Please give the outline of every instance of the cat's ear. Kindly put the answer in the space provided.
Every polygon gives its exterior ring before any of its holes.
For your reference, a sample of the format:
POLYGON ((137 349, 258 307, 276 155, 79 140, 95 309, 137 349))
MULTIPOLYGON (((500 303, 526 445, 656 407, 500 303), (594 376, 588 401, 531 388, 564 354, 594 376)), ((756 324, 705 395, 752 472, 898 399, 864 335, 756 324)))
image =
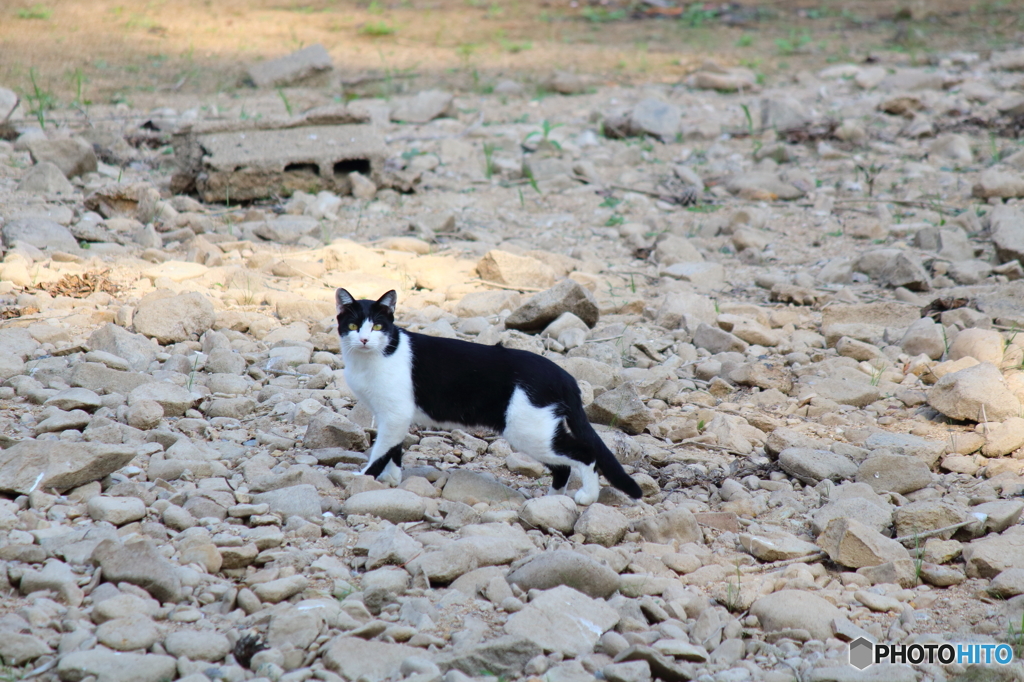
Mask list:
POLYGON ((395 290, 391 290, 387 292, 377 301, 378 305, 384 306, 388 310, 391 315, 394 315, 397 302, 397 295, 395 290))
POLYGON ((346 311, 347 307, 353 304, 355 300, 349 292, 342 288, 336 289, 336 299, 337 313, 340 315, 346 311))

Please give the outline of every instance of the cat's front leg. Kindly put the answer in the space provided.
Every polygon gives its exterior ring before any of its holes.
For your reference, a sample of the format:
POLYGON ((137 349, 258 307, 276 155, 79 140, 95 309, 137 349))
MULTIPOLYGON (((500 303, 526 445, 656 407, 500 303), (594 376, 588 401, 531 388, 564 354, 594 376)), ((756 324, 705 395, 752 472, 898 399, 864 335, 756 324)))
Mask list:
POLYGON ((379 423, 377 435, 370 456, 368 464, 360 473, 374 477, 381 481, 396 486, 402 482, 401 465, 401 460, 403 449, 403 442, 408 432, 411 421, 411 415, 409 419, 393 420, 383 420, 379 423))

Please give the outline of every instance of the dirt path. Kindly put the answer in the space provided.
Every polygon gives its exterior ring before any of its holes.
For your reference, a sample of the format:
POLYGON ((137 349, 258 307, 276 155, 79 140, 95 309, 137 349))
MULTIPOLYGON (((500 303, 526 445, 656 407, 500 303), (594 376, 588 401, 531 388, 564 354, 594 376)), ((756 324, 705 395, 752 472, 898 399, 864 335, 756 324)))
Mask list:
POLYGON ((487 91, 502 75, 545 75, 555 68, 599 74, 610 82, 674 82, 709 57, 726 64, 742 64, 766 76, 799 71, 803 65, 825 61, 859 61, 878 51, 905 52, 908 60, 925 61, 930 51, 958 49, 988 50, 1014 40, 1023 27, 1014 3, 952 1, 891 3, 790 0, 741 5, 696 4, 668 10, 545 0, 518 0, 488 3, 483 0, 405 0, 401 2, 305 0, 192 0, 125 3, 120 0, 52 0, 40 3, 18 0, 0 9, 0 83, 21 93, 48 96, 54 106, 129 102, 143 93, 178 92, 203 94, 238 91, 247 64, 320 42, 327 47, 344 79, 351 81, 369 74, 380 78, 373 94, 387 94, 440 81, 449 87, 487 91))

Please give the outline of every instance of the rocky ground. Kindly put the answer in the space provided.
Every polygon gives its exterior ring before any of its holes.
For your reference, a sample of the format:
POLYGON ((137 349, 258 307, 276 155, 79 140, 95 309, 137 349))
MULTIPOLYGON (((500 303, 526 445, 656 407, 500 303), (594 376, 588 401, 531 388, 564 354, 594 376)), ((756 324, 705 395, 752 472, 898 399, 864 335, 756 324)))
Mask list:
MULTIPOLYGON (((175 152, 159 134, 197 121, 281 115, 282 100, 272 89, 228 100, 169 94, 151 112, 95 105, 89 119, 51 117, 44 131, 20 106, 8 120, 11 142, 0 142, 2 236, 0 358, 0 648, 5 678, 115 681, 481 679, 728 681, 981 679, 974 665, 849 667, 847 642, 860 637, 891 643, 959 641, 1021 643, 1024 615, 1024 343, 1016 334, 1024 324, 1024 153, 1018 145, 1024 111, 1024 52, 946 54, 927 67, 901 62, 832 65, 762 86, 750 71, 708 65, 677 86, 609 87, 555 73, 549 96, 529 100, 515 81, 499 82, 493 92, 351 102, 387 144, 388 170, 377 179, 352 176, 353 195, 299 193, 278 203, 208 204, 171 192, 175 152), (332 315, 333 290, 340 285, 366 298, 397 288, 401 324, 424 333, 528 349, 548 356, 578 378, 590 417, 646 494, 635 503, 609 487, 587 508, 548 493, 549 475, 492 434, 419 430, 409 436, 403 484, 394 490, 358 474, 374 425, 345 384, 332 315)), ((291 90, 297 109, 330 103, 326 92, 291 90)))

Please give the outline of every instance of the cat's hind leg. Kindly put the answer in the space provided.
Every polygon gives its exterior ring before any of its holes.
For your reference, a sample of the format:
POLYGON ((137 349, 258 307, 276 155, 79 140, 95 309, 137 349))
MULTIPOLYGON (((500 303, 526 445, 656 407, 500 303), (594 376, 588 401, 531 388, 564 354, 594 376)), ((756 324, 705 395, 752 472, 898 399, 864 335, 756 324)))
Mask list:
POLYGON ((590 505, 597 501, 600 490, 600 481, 596 469, 596 462, 592 462, 588 465, 576 461, 573 466, 582 480, 582 487, 574 494, 574 499, 578 504, 586 506, 590 505))
POLYGON ((566 491, 565 489, 569 481, 571 473, 571 467, 563 465, 551 464, 547 467, 552 471, 552 477, 551 494, 565 495, 566 491))

